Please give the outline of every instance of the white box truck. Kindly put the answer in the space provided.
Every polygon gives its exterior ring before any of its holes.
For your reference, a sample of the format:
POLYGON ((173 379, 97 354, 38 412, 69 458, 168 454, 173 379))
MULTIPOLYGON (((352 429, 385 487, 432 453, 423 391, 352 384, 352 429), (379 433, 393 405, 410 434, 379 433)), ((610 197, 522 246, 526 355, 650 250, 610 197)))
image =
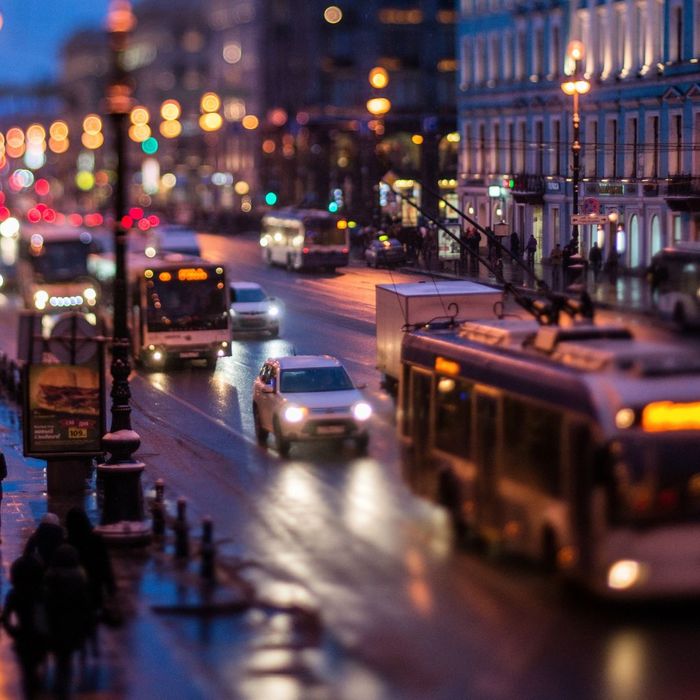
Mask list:
POLYGON ((383 374, 383 384, 389 391, 395 391, 400 374, 401 360, 401 345, 404 333, 411 328, 441 318, 447 321, 451 315, 457 320, 474 320, 497 317, 493 306, 504 299, 502 290, 475 282, 459 280, 427 280, 417 282, 376 285, 376 321, 377 369, 383 374))

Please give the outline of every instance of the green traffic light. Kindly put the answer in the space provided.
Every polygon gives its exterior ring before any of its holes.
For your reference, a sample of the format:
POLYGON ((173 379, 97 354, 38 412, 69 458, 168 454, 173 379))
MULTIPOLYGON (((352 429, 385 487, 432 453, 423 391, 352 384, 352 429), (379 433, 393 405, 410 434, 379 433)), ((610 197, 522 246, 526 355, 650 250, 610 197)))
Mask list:
POLYGON ((338 205, 336 202, 332 202, 328 204, 328 211, 332 213, 334 213, 338 211, 338 205))
POLYGON ((266 205, 271 206, 275 205, 278 199, 277 194, 273 192, 267 192, 265 196, 265 201, 266 205))
POLYGON ((142 142, 141 146, 144 153, 151 155, 157 152, 159 147, 158 142, 154 137, 150 137, 142 142))

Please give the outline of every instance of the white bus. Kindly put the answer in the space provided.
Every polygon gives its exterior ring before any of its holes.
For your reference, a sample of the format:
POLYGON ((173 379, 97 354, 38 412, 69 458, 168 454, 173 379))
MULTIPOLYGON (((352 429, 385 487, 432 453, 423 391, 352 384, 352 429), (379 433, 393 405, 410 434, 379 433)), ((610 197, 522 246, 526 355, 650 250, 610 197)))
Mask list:
POLYGON ((673 247, 664 248, 653 256, 649 273, 653 302, 661 316, 671 319, 681 327, 693 325, 697 326, 700 322, 700 299, 698 295, 700 288, 700 242, 685 242, 673 247))
POLYGON ((130 322, 134 359, 149 368, 162 368, 169 364, 182 361, 205 360, 207 367, 214 368, 218 358, 231 355, 232 330, 231 326, 229 292, 224 266, 206 262, 200 258, 178 254, 163 254, 154 258, 137 255, 129 256, 128 265, 130 281, 130 322))
POLYGON ((94 234, 82 228, 46 225, 47 226, 29 226, 21 228, 18 242, 17 275, 18 286, 25 308, 45 314, 56 314, 68 311, 79 311, 95 314, 101 302, 101 289, 95 278, 88 271, 88 255, 95 251, 96 243, 94 234))
POLYGON ((322 210, 283 209, 263 216, 260 242, 265 263, 285 266, 289 270, 325 269, 331 271, 338 267, 347 266, 349 261, 349 232, 346 220, 322 210))
POLYGON ((497 549, 537 560, 605 596, 642 597, 697 594, 700 589, 700 359, 693 349, 635 338, 623 327, 570 326, 540 326, 533 320, 492 320, 406 333, 403 341, 398 423, 400 433, 416 457, 406 473, 414 489, 446 506, 464 533, 497 549))

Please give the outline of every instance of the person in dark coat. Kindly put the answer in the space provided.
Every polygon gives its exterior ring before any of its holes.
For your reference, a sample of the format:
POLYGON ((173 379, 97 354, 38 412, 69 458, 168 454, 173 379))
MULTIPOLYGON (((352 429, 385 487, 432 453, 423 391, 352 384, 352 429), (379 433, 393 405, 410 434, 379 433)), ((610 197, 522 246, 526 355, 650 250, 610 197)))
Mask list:
MULTIPOLYGON (((116 584, 110 557, 107 547, 102 537, 93 530, 93 526, 83 507, 71 507, 66 516, 67 541, 78 551, 80 564, 86 573, 94 612, 93 618, 96 624, 103 608, 105 596, 112 597, 116 594, 116 584)), ((97 623, 90 632, 90 637, 92 644, 92 651, 96 657, 99 653, 97 630, 97 623)))
POLYGON ((520 260, 520 241, 519 234, 515 231, 513 231, 510 236, 510 251, 513 257, 520 260))
POLYGON ((56 666, 54 689, 58 698, 67 698, 70 691, 73 656, 75 652, 83 649, 87 638, 94 625, 92 604, 87 577, 79 562, 78 552, 72 545, 65 543, 58 547, 44 576, 44 591, 49 637, 49 649, 55 658, 56 666))
POLYGON ((24 554, 30 554, 36 557, 45 571, 48 566, 55 551, 65 540, 65 534, 57 515, 49 512, 45 514, 34 532, 29 538, 24 549, 24 554))
POLYGON ((593 271, 594 281, 597 282, 602 265, 602 251, 597 242, 598 241, 594 241, 589 252, 589 262, 593 271))
POLYGON ((26 698, 35 698, 39 690, 39 668, 45 660, 47 653, 48 631, 43 596, 43 569, 37 558, 30 554, 23 554, 12 563, 10 570, 11 587, 6 596, 0 620, 2 625, 14 642, 14 647, 22 672, 23 689, 26 698))

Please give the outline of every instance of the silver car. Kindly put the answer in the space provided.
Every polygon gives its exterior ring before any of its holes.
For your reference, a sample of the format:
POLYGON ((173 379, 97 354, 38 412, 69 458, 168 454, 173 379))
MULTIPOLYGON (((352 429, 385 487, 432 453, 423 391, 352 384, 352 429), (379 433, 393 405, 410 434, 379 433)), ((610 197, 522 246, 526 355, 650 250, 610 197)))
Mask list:
POLYGON ((277 337, 279 333, 281 311, 281 307, 275 298, 269 297, 263 288, 258 283, 243 281, 238 281, 230 283, 230 296, 231 300, 230 311, 233 332, 267 333, 272 337, 277 337))
POLYGON ((292 442, 334 439, 340 441, 350 438, 354 440, 360 453, 366 451, 369 439, 368 422, 373 410, 353 383, 339 359, 327 355, 315 356, 308 355, 271 358, 264 363, 253 385, 253 412, 256 436, 259 444, 265 445, 269 434, 273 432, 280 455, 287 456, 292 442))

